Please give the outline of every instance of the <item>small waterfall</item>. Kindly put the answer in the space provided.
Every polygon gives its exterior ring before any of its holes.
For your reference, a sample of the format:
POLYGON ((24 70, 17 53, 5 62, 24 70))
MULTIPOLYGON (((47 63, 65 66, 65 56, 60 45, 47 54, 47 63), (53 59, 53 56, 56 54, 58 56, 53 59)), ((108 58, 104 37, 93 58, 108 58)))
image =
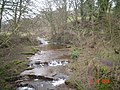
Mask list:
POLYGON ((48 44, 48 41, 44 40, 46 39, 44 38, 37 37, 37 39, 41 44, 46 45, 48 44))

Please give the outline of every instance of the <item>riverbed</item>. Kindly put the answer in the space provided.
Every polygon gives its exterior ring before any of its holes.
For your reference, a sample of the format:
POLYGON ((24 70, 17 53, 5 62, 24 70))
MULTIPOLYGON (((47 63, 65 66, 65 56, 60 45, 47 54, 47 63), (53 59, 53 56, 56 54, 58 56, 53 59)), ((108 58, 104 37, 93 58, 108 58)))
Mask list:
POLYGON ((16 81, 18 86, 16 90, 74 90, 65 85, 65 82, 68 78, 69 80, 70 71, 68 67, 68 66, 70 62, 70 52, 68 48, 66 48, 66 45, 62 45, 54 43, 50 43, 50 42, 43 38, 36 38, 39 40, 40 44, 39 48, 40 50, 31 57, 29 58, 29 62, 28 69, 24 71, 20 74, 21 78, 20 79, 16 81))

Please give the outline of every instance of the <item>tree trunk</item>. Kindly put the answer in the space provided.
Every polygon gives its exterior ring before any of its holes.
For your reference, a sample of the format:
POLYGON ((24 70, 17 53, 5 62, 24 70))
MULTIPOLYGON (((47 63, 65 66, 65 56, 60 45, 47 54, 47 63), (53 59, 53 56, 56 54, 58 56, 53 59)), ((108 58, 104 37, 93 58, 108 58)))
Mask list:
POLYGON ((20 8, 19 12, 20 12, 18 19, 18 23, 19 23, 22 15, 22 0, 20 0, 20 4, 19 8, 20 8))
POLYGON ((1 31, 2 23, 3 13, 5 4, 5 0, 3 0, 3 1, 0 14, 0 33, 1 31))

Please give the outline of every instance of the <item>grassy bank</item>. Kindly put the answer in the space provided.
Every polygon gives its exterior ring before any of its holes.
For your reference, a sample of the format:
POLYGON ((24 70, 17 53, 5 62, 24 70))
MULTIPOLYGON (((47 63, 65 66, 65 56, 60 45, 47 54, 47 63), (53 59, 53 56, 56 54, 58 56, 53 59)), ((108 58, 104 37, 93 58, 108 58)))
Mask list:
POLYGON ((74 73, 72 73, 70 79, 66 81, 66 84, 77 89, 78 90, 119 90, 120 86, 119 88, 120 78, 119 74, 120 70, 119 68, 120 55, 115 53, 113 48, 111 47, 105 46, 104 48, 104 45, 99 45, 97 41, 97 43, 94 47, 94 48, 89 47, 89 45, 85 44, 83 49, 83 47, 74 47, 71 53, 72 63, 68 66, 72 69, 70 70, 74 73))

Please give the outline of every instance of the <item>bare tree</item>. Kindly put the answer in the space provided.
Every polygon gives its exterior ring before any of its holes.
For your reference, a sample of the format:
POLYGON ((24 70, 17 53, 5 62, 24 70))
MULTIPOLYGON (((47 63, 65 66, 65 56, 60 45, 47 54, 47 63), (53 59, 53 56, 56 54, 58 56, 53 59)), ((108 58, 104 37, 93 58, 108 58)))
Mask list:
POLYGON ((55 35, 56 33, 54 20, 53 13, 53 5, 52 7, 53 2, 48 0, 46 0, 44 3, 44 7, 43 7, 41 12, 43 16, 43 18, 47 20, 48 21, 51 28, 52 35, 55 35))

